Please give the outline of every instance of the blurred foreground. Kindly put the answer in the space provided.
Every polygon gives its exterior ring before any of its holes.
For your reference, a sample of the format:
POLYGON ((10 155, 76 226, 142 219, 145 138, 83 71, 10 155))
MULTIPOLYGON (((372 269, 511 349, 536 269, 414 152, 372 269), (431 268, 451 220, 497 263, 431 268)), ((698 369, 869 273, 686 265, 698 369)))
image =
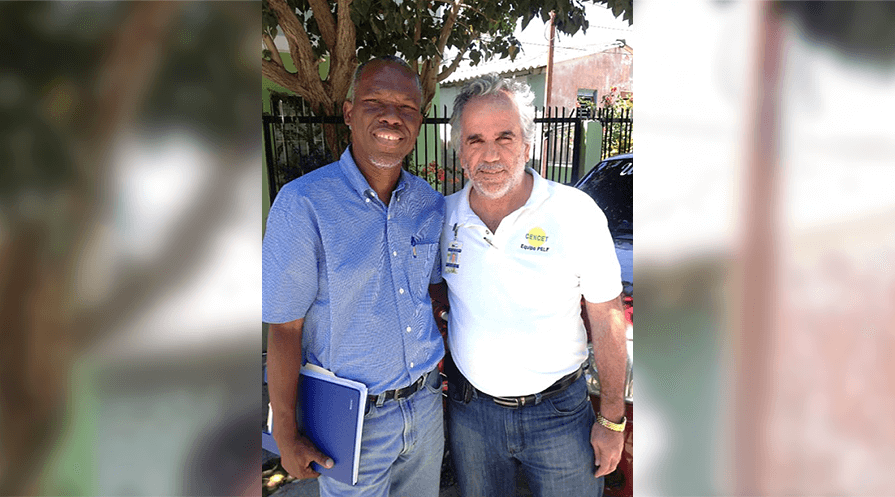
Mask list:
POLYGON ((645 37, 637 48, 637 133, 639 174, 635 190, 635 213, 638 223, 635 268, 638 283, 636 479, 636 495, 895 495, 895 366, 890 359, 895 351, 895 171, 895 128, 890 123, 895 103, 895 4, 871 2, 676 2, 643 1, 636 4, 638 34, 645 37))
POLYGON ((258 392, 260 261, 260 150, 257 130, 259 61, 258 44, 259 10, 256 2, 188 3, 144 2, 104 3, 9 3, 0 4, 0 37, 5 60, 0 68, 0 287, 0 495, 230 495, 259 492, 257 466, 261 446, 257 440, 258 392))

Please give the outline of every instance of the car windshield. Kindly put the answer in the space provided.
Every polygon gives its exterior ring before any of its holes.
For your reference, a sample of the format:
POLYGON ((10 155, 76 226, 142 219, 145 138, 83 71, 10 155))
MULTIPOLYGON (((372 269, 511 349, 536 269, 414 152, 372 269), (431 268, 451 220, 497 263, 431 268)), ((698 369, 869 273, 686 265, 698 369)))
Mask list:
POLYGON ((632 200, 633 196, 633 160, 629 158, 601 162, 596 167, 586 178, 580 188, 594 199, 601 208, 607 217, 609 228, 613 235, 633 234, 632 200))

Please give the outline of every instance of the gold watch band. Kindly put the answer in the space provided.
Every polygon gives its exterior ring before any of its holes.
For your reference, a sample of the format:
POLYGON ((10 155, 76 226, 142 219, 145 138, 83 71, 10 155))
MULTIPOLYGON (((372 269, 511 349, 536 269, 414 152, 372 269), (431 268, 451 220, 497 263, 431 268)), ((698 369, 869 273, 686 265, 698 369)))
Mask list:
POLYGON ((619 432, 623 432, 625 429, 627 421, 626 417, 623 417, 619 423, 615 423, 610 421, 599 413, 597 413, 596 418, 597 422, 602 426, 612 431, 619 432))

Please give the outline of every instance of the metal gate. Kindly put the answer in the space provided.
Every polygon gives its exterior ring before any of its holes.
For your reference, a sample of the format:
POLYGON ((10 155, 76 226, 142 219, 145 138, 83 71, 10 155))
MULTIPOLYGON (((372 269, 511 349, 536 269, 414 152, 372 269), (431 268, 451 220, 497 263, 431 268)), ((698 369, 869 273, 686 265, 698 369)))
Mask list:
MULTIPOLYGON (((281 187, 291 180, 337 159, 328 152, 323 140, 323 124, 344 124, 341 116, 320 117, 310 115, 300 98, 290 95, 274 94, 271 99, 271 109, 275 109, 276 115, 262 115, 262 123, 271 203, 281 187)), ((539 172, 544 177, 560 183, 571 184, 578 180, 581 167, 584 124, 590 116, 578 114, 578 109, 536 108, 536 136, 528 165, 539 172)), ((463 188, 465 180, 456 152, 450 144, 449 116, 447 106, 432 109, 431 115, 424 118, 416 146, 404 161, 404 168, 409 172, 426 179, 435 190, 447 196, 463 188)), ((602 116, 598 113, 597 119, 605 119, 602 157, 606 156, 607 144, 620 143, 616 147, 630 147, 630 116, 602 116), (614 142, 609 124, 626 121, 629 127, 620 135, 627 138, 626 142, 614 142)))

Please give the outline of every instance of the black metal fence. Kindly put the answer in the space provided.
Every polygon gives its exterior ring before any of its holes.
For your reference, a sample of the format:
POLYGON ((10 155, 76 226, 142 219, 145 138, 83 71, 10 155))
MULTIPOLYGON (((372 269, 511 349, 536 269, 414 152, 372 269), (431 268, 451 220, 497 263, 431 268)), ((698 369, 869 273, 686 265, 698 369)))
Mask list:
MULTIPOLYGON (((343 125, 342 116, 323 117, 311 116, 299 98, 276 94, 271 98, 271 107, 276 115, 262 115, 263 132, 271 202, 281 187, 289 181, 337 159, 331 155, 324 144, 323 124, 343 125)), ((575 183, 582 171, 582 147, 585 121, 594 117, 604 122, 601 157, 631 150, 631 115, 598 114, 594 116, 579 115, 578 109, 536 109, 536 138, 532 148, 529 165, 546 178, 562 183, 575 183)), ((433 108, 432 115, 425 118, 414 151, 405 159, 404 169, 427 180, 435 190, 447 195, 463 189, 465 179, 456 152, 450 144, 449 116, 447 106, 433 108)))
POLYGON ((633 122, 632 109, 624 109, 617 111, 611 108, 598 109, 594 117, 603 124, 601 146, 601 159, 628 152, 633 151, 633 122))

